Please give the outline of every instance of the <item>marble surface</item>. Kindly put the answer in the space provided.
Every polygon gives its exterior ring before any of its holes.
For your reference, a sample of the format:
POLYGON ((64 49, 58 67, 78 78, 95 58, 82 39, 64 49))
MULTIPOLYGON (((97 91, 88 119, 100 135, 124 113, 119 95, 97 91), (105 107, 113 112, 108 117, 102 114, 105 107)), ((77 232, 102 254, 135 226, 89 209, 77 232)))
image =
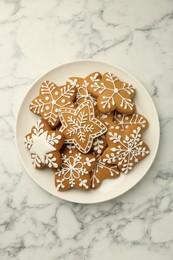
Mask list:
POLYGON ((173 260, 173 139, 172 135, 173 117, 173 53, 172 49, 173 35, 173 0, 159 0, 133 1, 123 0, 117 1, 109 0, 57 1, 38 0, 26 1, 22 0, 10 1, 0 0, 0 7, 0 169, 0 260, 11 259, 28 260, 33 259, 50 260, 75 259, 104 260, 125 259, 158 260, 173 260), (92 58, 121 66, 136 76, 146 87, 153 99, 159 113, 161 128, 161 138, 159 150, 154 164, 141 182, 130 191, 118 198, 104 203, 93 205, 83 205, 66 202, 56 198, 47 193, 37 186, 24 171, 18 156, 15 144, 15 123, 18 109, 24 95, 38 76, 58 64, 80 58, 92 58))

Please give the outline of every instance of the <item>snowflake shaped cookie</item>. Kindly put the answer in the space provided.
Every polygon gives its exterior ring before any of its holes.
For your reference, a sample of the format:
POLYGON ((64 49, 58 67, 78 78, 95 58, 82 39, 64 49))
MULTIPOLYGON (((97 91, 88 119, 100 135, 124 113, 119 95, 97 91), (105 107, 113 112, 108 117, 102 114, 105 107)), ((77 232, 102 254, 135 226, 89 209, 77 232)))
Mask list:
POLYGON ((104 74, 101 80, 88 85, 88 90, 93 96, 97 98, 97 106, 99 111, 103 113, 107 113, 116 110, 121 113, 131 114, 133 113, 135 109, 135 105, 132 99, 133 98, 135 94, 135 90, 133 86, 127 83, 123 82, 122 82, 113 74, 109 72, 104 74))
POLYGON ((111 124, 111 128, 115 127, 115 129, 120 129, 124 131, 124 130, 133 125, 140 126, 142 131, 146 130, 148 126, 148 122, 146 118, 143 116, 137 113, 133 113, 132 115, 121 114, 119 113, 115 113, 114 117, 114 121, 112 125, 111 124))
POLYGON ((113 179, 119 177, 120 173, 118 167, 117 169, 117 165, 110 165, 106 163, 101 160, 101 156, 98 156, 97 158, 97 162, 94 168, 91 172, 90 174, 91 178, 91 188, 94 189, 98 188, 101 184, 104 179, 113 179))
POLYGON ((61 109, 59 113, 60 120, 62 124, 60 130, 66 138, 65 143, 71 143, 75 145, 77 149, 83 153, 88 153, 92 146, 93 142, 94 139, 103 134, 107 131, 107 128, 103 122, 95 117, 94 108, 91 101, 89 100, 85 102, 84 102, 77 107, 76 109, 68 108, 61 109))
POLYGON ((142 128, 138 126, 132 126, 123 131, 121 130, 111 129, 110 128, 106 134, 106 138, 107 140, 108 146, 101 156, 102 161, 109 164, 116 164, 121 172, 123 172, 126 174, 131 170, 137 162, 146 157, 149 153, 149 149, 147 145, 142 141, 141 136, 142 128))
POLYGON ((68 84, 75 86, 77 90, 76 97, 76 103, 79 104, 80 104, 88 100, 88 99, 92 101, 93 105, 95 106, 97 105, 97 101, 88 91, 87 86, 90 84, 94 84, 94 82, 100 81, 100 80, 102 76, 99 72, 95 72, 89 75, 85 78, 74 77, 70 77, 67 81, 67 85, 68 84))
POLYGON ((39 96, 32 101, 30 105, 30 110, 34 113, 39 115, 48 122, 53 129, 57 126, 59 122, 59 118, 58 113, 60 108, 67 107, 74 107, 73 101, 75 98, 76 94, 76 90, 75 86, 67 84, 68 85, 60 86, 56 86, 53 82, 49 81, 44 81, 41 86, 39 96))
POLYGON ((91 185, 90 174, 89 174, 95 165, 96 163, 96 158, 93 154, 87 153, 89 154, 83 154, 76 149, 71 149, 67 146, 63 151, 61 155, 62 157, 62 164, 60 168, 56 170, 54 170, 55 174, 55 187, 60 191, 64 191, 71 188, 75 188, 83 190, 87 190, 89 189, 91 185))
POLYGON ((41 119, 33 126, 30 133, 26 135, 24 141, 26 146, 30 152, 31 154, 31 159, 33 164, 35 168, 42 168, 46 166, 50 167, 51 168, 58 168, 61 164, 61 156, 59 152, 62 146, 64 141, 64 138, 61 132, 51 130, 51 128, 47 122, 43 119, 41 119))

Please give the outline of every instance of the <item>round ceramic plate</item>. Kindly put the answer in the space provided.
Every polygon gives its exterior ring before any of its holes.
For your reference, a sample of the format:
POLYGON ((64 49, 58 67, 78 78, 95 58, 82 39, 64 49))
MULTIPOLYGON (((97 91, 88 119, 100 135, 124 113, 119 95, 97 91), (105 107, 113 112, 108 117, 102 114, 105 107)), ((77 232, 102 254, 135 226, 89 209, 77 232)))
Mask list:
POLYGON ((80 60, 61 65, 53 69, 45 74, 36 81, 26 95, 21 105, 18 115, 16 129, 16 139, 19 153, 25 169, 35 182, 48 192, 62 199, 79 203, 95 203, 105 201, 116 197, 124 193, 130 189, 142 179, 149 169, 153 162, 157 152, 159 142, 160 132, 159 122, 157 112, 150 96, 143 85, 132 75, 120 68, 101 62, 90 60, 80 60), (100 188, 96 190, 82 191, 72 189, 64 192, 56 191, 54 184, 54 174, 51 170, 47 168, 43 170, 35 170, 32 164, 29 151, 26 148, 24 144, 24 136, 29 133, 31 128, 39 118, 38 116, 30 112, 29 107, 30 102, 38 95, 41 84, 44 80, 49 80, 54 82, 58 85, 61 85, 65 83, 67 78, 71 76, 85 77, 95 71, 99 71, 100 73, 109 72, 113 73, 121 80, 132 84, 136 89, 137 94, 136 95, 135 100, 137 111, 146 117, 149 122, 149 128, 145 132, 143 138, 150 148, 150 154, 143 160, 137 164, 131 172, 127 175, 122 174, 118 179, 104 180, 100 188))

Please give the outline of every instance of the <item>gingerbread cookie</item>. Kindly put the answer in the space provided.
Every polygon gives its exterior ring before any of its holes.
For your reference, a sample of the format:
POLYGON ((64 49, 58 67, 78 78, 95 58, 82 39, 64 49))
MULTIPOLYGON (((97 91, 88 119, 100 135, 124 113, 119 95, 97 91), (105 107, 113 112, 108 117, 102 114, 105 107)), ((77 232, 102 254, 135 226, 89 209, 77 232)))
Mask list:
POLYGON ((58 113, 60 108, 67 107, 74 107, 73 101, 75 98, 76 94, 76 90, 75 86, 69 84, 62 86, 56 86, 53 82, 49 81, 44 81, 41 86, 39 96, 32 101, 30 105, 30 110, 34 113, 41 116, 43 118, 48 122, 53 129, 57 126, 59 122, 59 118, 58 113))
POLYGON ((94 110, 94 108, 91 101, 89 100, 88 100, 79 105, 76 109, 68 108, 61 109, 59 113, 59 117, 62 124, 62 126, 60 130, 64 135, 66 139, 65 142, 74 144, 78 150, 85 154, 88 153, 92 146, 93 142, 94 139, 103 134, 107 131, 107 128, 103 122, 95 117, 94 110))
POLYGON ((66 147, 61 154, 62 158, 62 164, 60 168, 56 170, 54 170, 55 174, 55 187, 60 191, 64 191, 68 189, 73 188, 84 190, 88 190, 90 188, 91 184, 90 176, 89 172, 92 170, 96 163, 96 158, 97 157, 92 154, 88 153, 89 154, 84 154, 79 151, 75 148, 66 147))
POLYGON ((95 106, 97 105, 97 101, 88 91, 87 86, 90 84, 94 84, 94 82, 100 81, 100 80, 102 76, 99 72, 93 72, 93 73, 89 75, 85 78, 74 77, 70 77, 67 81, 67 85, 68 84, 75 86, 77 90, 76 97, 76 103, 79 104, 80 104, 88 100, 88 99, 92 101, 93 105, 95 106))
POLYGON ((115 113, 114 117, 114 121, 112 125, 111 124, 111 128, 114 127, 116 128, 114 129, 120 129, 124 131, 126 129, 130 126, 135 125, 140 126, 142 131, 146 130, 148 126, 148 122, 146 118, 143 116, 137 113, 133 113, 132 115, 121 114, 119 113, 115 113))
POLYGON ((110 112, 106 114, 100 113, 96 108, 95 110, 96 112, 95 113, 97 118, 101 120, 105 123, 106 126, 108 126, 113 123, 114 117, 114 113, 112 112, 110 112))
POLYGON ((34 167, 38 168, 42 168, 46 166, 50 167, 51 168, 58 168, 61 164, 61 156, 59 152, 63 144, 64 140, 64 136, 60 132, 51 130, 51 128, 48 123, 48 122, 43 119, 41 119, 33 126, 30 133, 26 135, 24 141, 26 146, 30 152, 31 154, 31 159, 34 166, 34 167))
POLYGON ((97 158, 97 162, 94 168, 91 172, 90 174, 91 178, 91 188, 93 189, 97 189, 101 184, 104 179, 111 179, 119 177, 120 173, 118 167, 117 169, 117 165, 110 165, 106 163, 101 160, 101 156, 98 156, 97 158))
POLYGON ((107 113, 116 110, 121 113, 131 114, 133 113, 135 109, 135 105, 132 99, 133 98, 135 94, 135 90, 133 86, 127 83, 123 82, 122 82, 113 74, 109 72, 104 74, 101 80, 88 85, 88 90, 93 96, 97 98, 97 106, 99 111, 103 113, 107 113))
POLYGON ((97 155, 103 154, 101 153, 106 149, 107 145, 106 138, 105 134, 102 135, 94 139, 92 147, 92 151, 97 155))
POLYGON ((149 149, 147 145, 142 141, 141 136, 142 128, 138 126, 131 126, 123 131, 119 129, 120 130, 113 129, 109 129, 106 134, 106 138, 108 145, 106 149, 103 153, 101 158, 103 162, 110 164, 116 164, 121 172, 123 172, 126 174, 131 170, 137 162, 146 157, 149 153, 149 149))

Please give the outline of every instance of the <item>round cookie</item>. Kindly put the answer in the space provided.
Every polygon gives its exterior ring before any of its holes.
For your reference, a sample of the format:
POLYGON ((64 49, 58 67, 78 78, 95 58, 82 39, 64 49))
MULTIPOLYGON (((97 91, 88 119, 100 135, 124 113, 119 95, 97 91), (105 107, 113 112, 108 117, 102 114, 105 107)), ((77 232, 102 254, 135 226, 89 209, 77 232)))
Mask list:
POLYGON ((33 164, 35 168, 42 168, 46 166, 50 168, 58 168, 61 164, 61 156, 59 152, 62 146, 64 141, 64 137, 61 133, 57 131, 53 131, 47 122, 43 119, 39 120, 38 120, 36 124, 32 127, 31 132, 32 133, 27 134, 24 139, 25 144, 31 154, 31 159, 33 164))
POLYGON ((138 126, 131 126, 123 131, 119 129, 119 130, 114 129, 109 129, 106 134, 106 138, 108 145, 108 146, 103 153, 101 157, 101 160, 106 163, 114 165, 116 164, 117 165, 119 170, 124 173, 127 174, 134 166, 137 162, 146 157, 149 153, 149 149, 147 145, 143 142, 141 138, 142 136, 142 128, 138 126))
POLYGON ((61 154, 62 158, 62 164, 60 168, 56 170, 54 170, 55 174, 55 186, 58 191, 64 191, 73 188, 84 190, 88 190, 90 188, 91 184, 90 176, 89 172, 92 170, 96 163, 96 156, 90 153, 86 154, 84 154, 79 151, 75 148, 70 149, 72 148, 66 146, 63 150, 61 154))
POLYGON ((107 128, 103 122, 95 117, 94 108, 91 101, 89 100, 88 100, 79 105, 76 109, 68 108, 61 109, 59 113, 59 117, 62 125, 60 129, 60 130, 64 135, 66 139, 65 138, 65 143, 70 143, 74 144, 79 151, 83 153, 88 153, 92 146, 93 142, 94 139, 103 134, 107 131, 107 128))
POLYGON ((34 99, 31 103, 29 108, 31 109, 29 110, 35 114, 39 115, 49 123, 53 130, 58 125, 59 121, 59 117, 58 113, 60 108, 67 107, 74 107, 73 101, 75 98, 76 94, 76 90, 75 86, 69 84, 61 86, 56 86, 53 82, 49 81, 44 81, 41 86, 39 96, 34 99))
POLYGON ((98 110, 102 113, 107 113, 116 110, 121 113, 132 114, 135 110, 135 105, 132 99, 135 95, 135 90, 133 86, 127 83, 121 81, 112 73, 109 72, 105 73, 100 81, 94 82, 94 84, 90 84, 87 86, 88 90, 88 92, 92 94, 93 96, 97 98, 97 104, 98 110))
POLYGON ((139 126, 140 126, 142 131, 146 130, 147 129, 149 124, 147 119, 143 116, 137 113, 133 113, 132 115, 121 114, 119 113, 115 113, 114 118, 114 120, 112 124, 111 123, 111 128, 114 127, 116 128, 114 129, 121 129, 123 131, 129 127, 134 125, 139 126))

